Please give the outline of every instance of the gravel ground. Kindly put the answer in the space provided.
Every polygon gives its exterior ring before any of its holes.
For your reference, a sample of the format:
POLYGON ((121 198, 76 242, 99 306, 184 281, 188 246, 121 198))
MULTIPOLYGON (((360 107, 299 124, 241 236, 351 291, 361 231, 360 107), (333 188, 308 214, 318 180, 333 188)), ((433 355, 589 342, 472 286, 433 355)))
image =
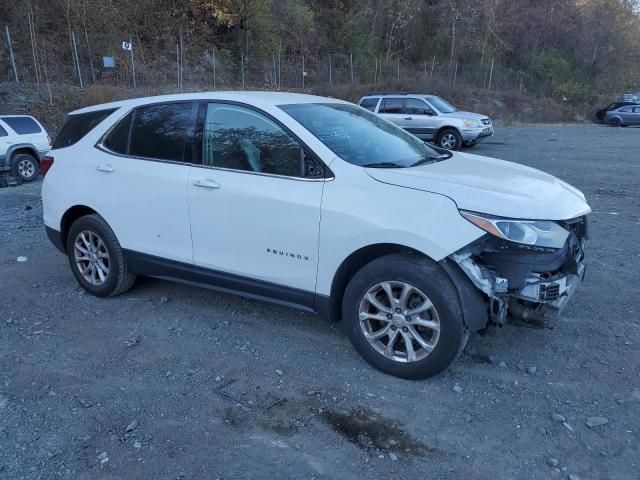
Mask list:
POLYGON ((463 356, 446 373, 427 381, 409 382, 375 372, 360 359, 339 329, 310 314, 158 280, 143 279, 126 295, 104 301, 84 294, 73 278, 65 258, 49 244, 41 224, 40 183, 0 189, 0 479, 222 478, 350 478, 527 479, 640 479, 640 303, 636 281, 640 267, 640 129, 617 129, 590 125, 503 129, 471 152, 524 163, 550 172, 584 190, 592 208, 587 277, 554 331, 509 326, 471 339, 463 356))

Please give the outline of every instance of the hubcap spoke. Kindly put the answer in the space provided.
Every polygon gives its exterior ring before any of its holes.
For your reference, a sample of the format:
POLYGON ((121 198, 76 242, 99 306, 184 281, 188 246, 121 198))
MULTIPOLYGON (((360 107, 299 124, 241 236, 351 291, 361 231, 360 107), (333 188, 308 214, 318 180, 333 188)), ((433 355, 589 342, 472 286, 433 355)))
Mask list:
POLYGON ((359 317, 361 321, 368 320, 375 320, 383 322, 388 322, 390 321, 387 316, 387 314, 381 313, 376 313, 376 314, 365 312, 359 312, 359 317))
POLYGON ((408 329, 408 333, 418 342, 421 347, 429 352, 433 351, 433 345, 429 344, 416 330, 413 326, 409 326, 408 329))
POLYGON ((432 303, 427 299, 425 298, 422 304, 408 311, 407 310, 407 315, 413 316, 425 312, 434 308, 432 303))
POLYGON ((387 326, 367 336, 367 337, 370 341, 374 341, 379 339, 389 334, 390 330, 390 326, 388 324, 387 326))
POLYGON ((439 332, 440 330, 440 323, 432 320, 427 320, 419 318, 416 318, 410 322, 411 326, 419 326, 431 329, 432 330, 439 332))
POLYGON ((391 333, 389 337, 389 341, 386 346, 385 351, 384 351, 386 356, 391 356, 393 352, 393 348, 396 342, 399 335, 399 332, 396 330, 391 333))
POLYGON ((379 302, 372 293, 368 293, 366 297, 366 300, 374 307, 378 310, 383 312, 387 312, 387 313, 391 311, 390 309, 379 302))
POLYGON ((409 361, 415 361, 416 359, 416 353, 413 346, 412 339, 412 335, 408 334, 409 333, 402 332, 402 336, 404 341, 405 349, 406 347, 407 359, 409 361))

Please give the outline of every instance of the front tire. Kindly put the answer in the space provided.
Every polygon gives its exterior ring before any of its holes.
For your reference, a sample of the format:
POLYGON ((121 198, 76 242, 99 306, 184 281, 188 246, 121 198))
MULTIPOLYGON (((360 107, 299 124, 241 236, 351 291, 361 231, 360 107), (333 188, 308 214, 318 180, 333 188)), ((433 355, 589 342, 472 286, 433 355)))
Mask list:
POLYGON ((391 254, 372 261, 356 273, 349 283, 344 295, 342 308, 345 327, 352 345, 369 364, 386 373, 406 379, 424 379, 435 375, 446 369, 464 348, 468 335, 462 320, 462 310, 456 290, 447 275, 432 261, 414 254, 391 254))
POLYGON ((37 178, 39 171, 39 165, 37 160, 32 155, 26 154, 18 154, 13 157, 12 165, 13 163, 13 175, 18 178, 23 182, 31 182, 37 178))
POLYGON ((449 150, 457 150, 461 148, 462 142, 462 138, 460 134, 456 129, 452 128, 446 128, 439 133, 437 139, 437 145, 442 148, 449 150))
POLYGON ((88 292, 99 297, 106 297, 118 295, 125 292, 131 288, 135 282, 136 276, 130 272, 119 243, 114 233, 106 222, 97 214, 80 217, 72 224, 67 239, 66 248, 71 269, 79 284, 88 292))

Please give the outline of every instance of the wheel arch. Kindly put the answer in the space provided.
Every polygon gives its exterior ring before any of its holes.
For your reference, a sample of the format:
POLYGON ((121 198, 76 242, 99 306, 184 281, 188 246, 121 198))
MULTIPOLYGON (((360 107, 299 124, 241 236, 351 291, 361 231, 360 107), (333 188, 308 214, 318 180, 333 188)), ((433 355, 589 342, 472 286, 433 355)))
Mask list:
POLYGON ((343 260, 333 277, 331 284, 330 297, 324 298, 324 302, 317 306, 318 313, 324 318, 331 322, 336 322, 341 320, 341 307, 344 294, 346 287, 351 279, 363 266, 372 261, 383 256, 393 253, 412 253, 426 258, 430 258, 425 254, 413 248, 404 245, 391 243, 377 243, 362 247, 352 253, 343 260))
POLYGON ((341 320, 342 314, 342 302, 346 288, 350 280, 363 266, 372 261, 383 256, 394 253, 409 253, 432 261, 447 276, 458 296, 462 312, 463 322, 466 328, 471 331, 476 331, 484 329, 488 323, 488 304, 486 298, 472 283, 459 267, 446 258, 438 262, 424 253, 405 245, 389 243, 378 243, 363 247, 350 254, 340 265, 333 278, 330 296, 317 304, 316 309, 319 315, 331 322, 337 322, 341 320))
POLYGON ((436 140, 441 134, 443 132, 450 129, 455 130, 461 137, 462 135, 460 129, 452 125, 451 126, 450 124, 439 127, 435 135, 436 140))
POLYGON ((23 144, 19 144, 13 145, 8 149, 7 153, 7 157, 12 163, 15 156, 21 154, 27 154, 35 158, 39 165, 40 157, 38 150, 34 145, 25 143, 23 144))
POLYGON ((85 205, 74 205, 66 210, 64 214, 62 215, 60 223, 60 233, 63 246, 67 244, 67 237, 72 224, 79 218, 89 215, 96 214, 100 215, 92 208, 85 205))

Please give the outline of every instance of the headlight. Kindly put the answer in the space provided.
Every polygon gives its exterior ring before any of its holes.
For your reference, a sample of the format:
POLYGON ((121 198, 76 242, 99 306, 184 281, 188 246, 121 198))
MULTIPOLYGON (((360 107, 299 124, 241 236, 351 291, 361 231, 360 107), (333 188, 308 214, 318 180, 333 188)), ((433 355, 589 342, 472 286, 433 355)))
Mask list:
POLYGON ((463 120, 465 128, 466 127, 480 127, 483 125, 482 124, 479 120, 469 119, 465 119, 463 120))
POLYGON ((569 232, 557 223, 552 221, 538 220, 520 220, 508 219, 472 212, 464 211, 460 211, 461 215, 466 219, 483 230, 497 237, 518 243, 543 247, 554 248, 562 248, 566 242, 569 232))

